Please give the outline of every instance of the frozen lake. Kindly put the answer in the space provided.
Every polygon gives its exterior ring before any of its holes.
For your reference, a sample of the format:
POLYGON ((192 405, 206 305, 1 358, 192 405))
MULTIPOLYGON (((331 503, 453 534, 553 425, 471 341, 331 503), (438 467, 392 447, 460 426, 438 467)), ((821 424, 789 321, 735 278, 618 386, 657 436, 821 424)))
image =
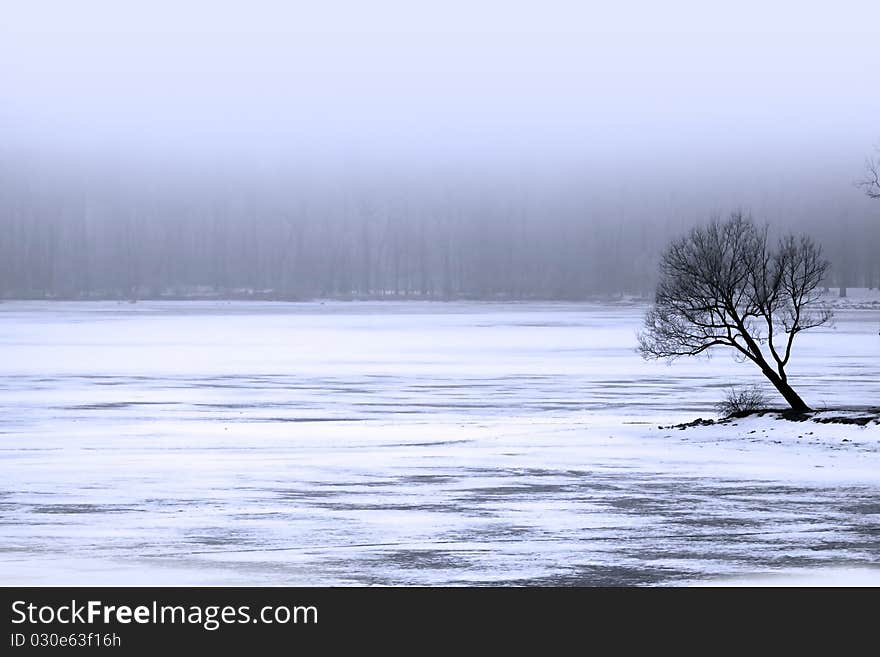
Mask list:
MULTIPOLYGON (((722 352, 712 359, 646 364, 633 350, 644 306, 583 304, 142 302, 137 304, 10 302, 0 304, 0 584, 448 585, 452 584, 603 585, 695 583, 835 568, 877 581, 874 571, 850 570, 880 561, 880 429, 869 427, 844 446, 770 440, 698 440, 657 426, 716 414, 713 407, 729 384, 761 381, 755 371, 722 352)), ((839 311, 835 327, 800 336, 790 370, 795 388, 814 406, 876 404, 880 396, 880 311, 839 311)))

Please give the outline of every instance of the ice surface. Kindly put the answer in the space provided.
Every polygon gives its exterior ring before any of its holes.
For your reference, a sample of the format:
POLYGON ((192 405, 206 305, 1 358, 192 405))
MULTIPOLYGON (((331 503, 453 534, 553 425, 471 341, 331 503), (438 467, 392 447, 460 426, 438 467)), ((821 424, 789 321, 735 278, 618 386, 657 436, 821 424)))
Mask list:
MULTIPOLYGON (((729 383, 760 382, 760 375, 722 352, 713 359, 646 364, 633 350, 644 307, 634 304, 342 303, 148 302, 135 303, 0 303, 0 582, 7 584, 654 584, 735 582, 782 573, 833 575, 879 561, 880 427, 785 423, 765 418, 679 431, 657 427, 714 415, 714 406, 729 383)), ((790 375, 795 386, 813 406, 872 405, 880 393, 880 309, 840 309, 835 327, 800 336, 790 375)))

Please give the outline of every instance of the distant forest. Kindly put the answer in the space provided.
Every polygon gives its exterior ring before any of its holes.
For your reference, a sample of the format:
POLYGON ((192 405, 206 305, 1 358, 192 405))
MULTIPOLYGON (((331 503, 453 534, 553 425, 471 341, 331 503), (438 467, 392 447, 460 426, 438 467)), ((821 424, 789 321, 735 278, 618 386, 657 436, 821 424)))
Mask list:
MULTIPOLYGON (((515 179, 490 181, 473 179, 427 183, 421 178, 377 176, 381 183, 278 174, 243 182, 232 175, 207 177, 146 177, 88 170, 62 173, 35 164, 16 166, 0 165, 0 298, 121 299, 217 297, 298 300, 318 298, 523 299, 573 300, 622 295, 648 296, 653 288, 657 258, 669 236, 686 227, 731 210, 708 191, 686 195, 651 189, 648 184, 616 187, 613 195, 587 183, 522 184, 515 179)), ((865 204, 859 191, 849 185, 830 194, 755 196, 742 204, 759 221, 806 231, 821 243, 832 264, 829 286, 880 286, 880 222, 876 204, 865 204)))

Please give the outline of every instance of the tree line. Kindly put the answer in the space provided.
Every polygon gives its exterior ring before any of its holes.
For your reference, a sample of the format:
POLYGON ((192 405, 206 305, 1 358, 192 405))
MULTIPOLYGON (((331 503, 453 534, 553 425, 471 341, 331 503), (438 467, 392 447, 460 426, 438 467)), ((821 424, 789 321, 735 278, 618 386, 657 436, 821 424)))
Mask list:
MULTIPOLYGON (((128 175, 103 169, 66 172, 11 161, 0 162, 0 298, 123 299, 215 297, 246 297, 295 300, 320 298, 515 299, 582 299, 620 295, 651 296, 661 249, 671 236, 706 217, 707 202, 660 193, 641 184, 610 194, 599 183, 530 184, 522 180, 467 179, 439 181, 377 175, 378 182, 300 175, 259 177, 244 182, 232 174, 210 178, 128 175)), ((880 287, 880 224, 873 215, 835 207, 832 200, 823 205, 805 201, 789 208, 771 207, 767 217, 754 210, 756 219, 783 226, 789 220, 821 242, 832 265, 824 285, 880 287)))
POLYGON ((128 188, 51 184, 39 181, 6 182, 0 200, 0 298, 117 298, 256 297, 293 300, 317 298, 524 299, 579 299, 602 294, 646 291, 651 285, 659 227, 642 226, 632 230, 614 217, 581 216, 579 208, 546 198, 539 202, 488 194, 478 188, 405 191, 348 187, 265 189, 241 186, 157 190, 149 185, 128 188))

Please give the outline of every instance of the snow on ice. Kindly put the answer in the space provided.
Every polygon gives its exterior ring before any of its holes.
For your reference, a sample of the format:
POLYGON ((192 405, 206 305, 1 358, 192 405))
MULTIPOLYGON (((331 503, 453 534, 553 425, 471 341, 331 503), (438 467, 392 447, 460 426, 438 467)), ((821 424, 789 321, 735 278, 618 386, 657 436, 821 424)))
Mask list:
MULTIPOLYGON (((717 416, 713 408, 728 385, 760 382, 760 374, 721 352, 711 359, 646 364, 633 350, 644 307, 637 303, 602 304, 141 302, 136 304, 12 302, 0 304, 0 508, 3 516, 0 579, 4 584, 380 584, 656 584, 806 582, 876 583, 880 510, 880 427, 787 421, 764 415, 682 430, 672 425, 717 416)), ((835 326, 803 335, 791 368, 792 383, 819 410, 872 405, 880 393, 880 308, 839 304, 835 326)))

